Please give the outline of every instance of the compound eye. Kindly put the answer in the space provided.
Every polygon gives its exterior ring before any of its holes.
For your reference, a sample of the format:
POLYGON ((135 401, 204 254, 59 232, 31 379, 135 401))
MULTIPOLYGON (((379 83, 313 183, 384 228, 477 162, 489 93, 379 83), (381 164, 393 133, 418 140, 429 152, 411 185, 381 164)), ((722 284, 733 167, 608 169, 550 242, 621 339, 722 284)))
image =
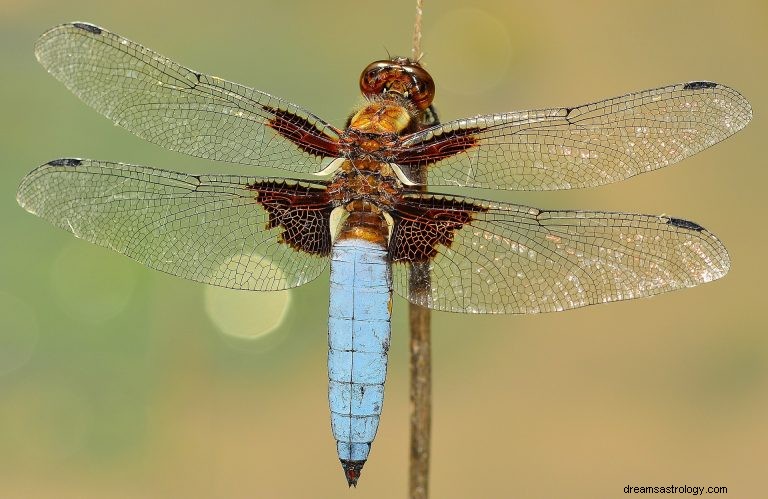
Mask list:
POLYGON ((435 92, 435 86, 434 81, 429 73, 420 66, 416 65, 408 65, 403 67, 410 76, 413 83, 410 92, 410 98, 415 106, 422 110, 427 109, 430 105, 434 98, 435 92))
POLYGON ((368 65, 363 71, 360 78, 360 84, 361 92, 368 98, 384 95, 388 92, 396 93, 409 100, 417 108, 423 110, 429 107, 434 97, 434 82, 429 73, 419 66, 404 59, 388 60, 376 61, 368 65))
POLYGON ((381 61, 376 61, 368 65, 363 71, 360 78, 360 88, 362 93, 367 97, 373 97, 384 93, 387 89, 389 82, 392 80, 393 74, 400 66, 388 61, 383 60, 381 61))

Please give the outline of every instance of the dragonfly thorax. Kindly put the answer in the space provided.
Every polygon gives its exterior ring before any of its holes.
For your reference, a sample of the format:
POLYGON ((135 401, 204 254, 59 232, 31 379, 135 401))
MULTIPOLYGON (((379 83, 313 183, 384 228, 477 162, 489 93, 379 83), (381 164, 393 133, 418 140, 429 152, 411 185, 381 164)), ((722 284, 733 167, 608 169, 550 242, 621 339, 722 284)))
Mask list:
POLYGON ((327 192, 336 205, 346 206, 356 201, 361 201, 372 204, 382 209, 389 209, 393 204, 398 194, 402 188, 401 184, 392 168, 386 163, 368 159, 346 160, 328 187, 327 192))
POLYGON ((395 135, 400 134, 407 130, 413 121, 413 117, 407 106, 407 103, 394 100, 380 100, 366 105, 352 116, 346 134, 355 133, 359 134, 372 135, 380 134, 387 135, 395 135))

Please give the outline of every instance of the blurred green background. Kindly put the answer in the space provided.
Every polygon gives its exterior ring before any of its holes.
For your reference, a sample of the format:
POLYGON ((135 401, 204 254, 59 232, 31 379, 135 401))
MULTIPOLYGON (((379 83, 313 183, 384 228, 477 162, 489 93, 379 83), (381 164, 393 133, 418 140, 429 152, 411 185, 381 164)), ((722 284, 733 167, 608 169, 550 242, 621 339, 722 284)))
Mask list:
MULTIPOLYGON (((390 53, 408 54, 414 7, 412 2, 138 1, 131 2, 0 0, 0 159, 0 224, 0 498, 105 498, 402 497, 406 494, 409 422, 406 303, 396 299, 386 403, 379 433, 357 491, 348 491, 336 457, 326 401, 327 274, 296 291, 269 295, 211 289, 143 268, 127 258, 82 242, 21 210, 14 198, 21 176, 50 159, 70 156, 114 160, 193 172, 263 173, 248 167, 212 164, 160 149, 109 123, 75 98, 36 63, 32 47, 37 36, 51 26, 74 19, 95 22, 189 66, 287 98, 340 126, 358 101, 357 78, 363 66, 390 53)), ((755 108, 755 121, 733 138, 672 168, 599 189, 549 193, 474 193, 546 208, 575 208, 670 214, 698 222, 717 234, 728 246, 734 264, 727 278, 698 288, 645 299, 538 317, 434 314, 434 418, 431 486, 434 498, 497 497, 622 497, 624 485, 725 485, 733 498, 764 497, 768 431, 768 316, 764 299, 768 281, 765 126, 768 29, 768 5, 765 1, 517 2, 426 1, 423 62, 437 80, 437 106, 443 120, 483 113, 581 103, 672 83, 704 78, 730 84, 749 98, 755 108)))

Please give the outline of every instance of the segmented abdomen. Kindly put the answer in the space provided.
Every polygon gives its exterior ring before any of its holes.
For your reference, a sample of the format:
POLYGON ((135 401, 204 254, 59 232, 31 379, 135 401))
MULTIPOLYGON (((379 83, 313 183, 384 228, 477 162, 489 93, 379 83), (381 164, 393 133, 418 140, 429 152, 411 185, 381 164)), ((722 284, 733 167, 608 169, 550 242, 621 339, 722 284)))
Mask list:
POLYGON ((336 242, 332 250, 329 322, 329 398, 333 434, 337 442, 338 455, 344 466, 353 463, 361 464, 366 460, 377 429, 382 408, 390 332, 392 277, 385 246, 361 239, 347 238, 336 242))

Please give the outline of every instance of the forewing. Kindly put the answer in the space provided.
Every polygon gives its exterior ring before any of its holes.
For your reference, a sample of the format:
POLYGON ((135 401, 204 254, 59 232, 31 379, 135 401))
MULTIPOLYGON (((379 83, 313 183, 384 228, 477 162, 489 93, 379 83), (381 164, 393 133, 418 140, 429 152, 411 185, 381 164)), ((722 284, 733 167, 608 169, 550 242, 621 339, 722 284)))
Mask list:
POLYGON ((172 150, 203 158, 308 173, 322 170, 338 153, 338 130, 316 116, 284 100, 256 90, 186 68, 142 46, 96 26, 85 23, 69 23, 52 28, 37 40, 35 51, 38 61, 55 77, 61 81, 76 95, 103 115, 142 138, 172 150))
POLYGON ((727 273, 730 263, 726 249, 716 237, 695 223, 664 216, 582 211, 544 211, 528 207, 458 198, 442 198, 425 195, 408 195, 396 206, 392 216, 395 222, 390 247, 393 263, 394 290, 412 302, 437 310, 470 313, 535 313, 565 310, 588 305, 649 296, 718 279, 727 273), (427 267, 426 282, 411 282, 412 263, 416 269, 427 267), (410 292, 421 285, 429 291, 425 293, 410 292))
POLYGON ((618 181, 673 164, 726 138, 740 130, 751 120, 752 110, 747 100, 736 91, 726 86, 710 82, 692 82, 638 92, 582 106, 488 115, 448 122, 411 135, 393 153, 392 162, 399 164, 406 173, 426 168, 429 185, 461 186, 521 190, 548 190, 592 187, 618 181))
POLYGON ((90 160, 61 159, 39 167, 24 178, 18 190, 17 199, 22 207, 83 239, 126 255, 148 266, 183 278, 229 288, 249 290, 277 290, 298 286, 317 277, 326 266, 331 245, 329 220, 330 210, 323 186, 273 179, 205 175, 197 176, 131 165, 90 160))

